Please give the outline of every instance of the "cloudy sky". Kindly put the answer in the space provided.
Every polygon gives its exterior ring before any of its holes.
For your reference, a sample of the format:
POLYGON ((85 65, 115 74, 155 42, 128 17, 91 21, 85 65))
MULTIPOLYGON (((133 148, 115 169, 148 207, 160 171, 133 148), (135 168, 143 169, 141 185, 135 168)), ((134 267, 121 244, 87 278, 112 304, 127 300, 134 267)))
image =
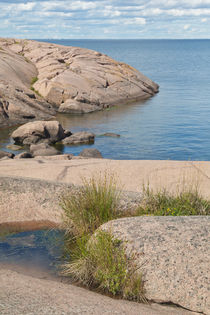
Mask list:
POLYGON ((0 0, 0 37, 37 38, 99 38, 203 38, 210 38, 210 0, 107 0, 41 0, 37 1, 15 0, 0 0))

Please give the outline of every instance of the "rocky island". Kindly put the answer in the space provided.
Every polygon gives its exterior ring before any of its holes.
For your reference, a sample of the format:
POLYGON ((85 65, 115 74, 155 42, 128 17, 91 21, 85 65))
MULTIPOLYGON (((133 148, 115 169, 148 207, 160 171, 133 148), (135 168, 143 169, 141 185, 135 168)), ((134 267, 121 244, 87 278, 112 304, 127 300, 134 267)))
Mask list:
POLYGON ((47 120, 53 118, 56 112, 69 113, 87 113, 106 108, 114 105, 126 103, 148 98, 158 92, 158 85, 132 67, 124 63, 115 61, 106 55, 87 49, 75 47, 67 47, 59 45, 28 40, 21 40, 0 38, 0 125, 5 126, 23 123, 33 120, 47 120))

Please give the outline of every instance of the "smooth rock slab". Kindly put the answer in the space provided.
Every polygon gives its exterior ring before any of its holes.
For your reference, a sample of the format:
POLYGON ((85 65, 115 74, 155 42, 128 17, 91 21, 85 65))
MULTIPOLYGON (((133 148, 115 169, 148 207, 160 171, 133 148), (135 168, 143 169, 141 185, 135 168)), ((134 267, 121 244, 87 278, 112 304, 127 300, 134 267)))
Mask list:
POLYGON ((103 229, 109 230, 118 238, 128 242, 126 243, 128 256, 133 252, 137 252, 139 255, 137 262, 143 274, 145 280, 146 296, 149 300, 160 302, 172 302, 193 311, 210 314, 210 294, 209 290, 210 242, 209 232, 210 230, 210 216, 192 216, 190 217, 143 217, 125 218, 112 221, 102 226, 103 229))

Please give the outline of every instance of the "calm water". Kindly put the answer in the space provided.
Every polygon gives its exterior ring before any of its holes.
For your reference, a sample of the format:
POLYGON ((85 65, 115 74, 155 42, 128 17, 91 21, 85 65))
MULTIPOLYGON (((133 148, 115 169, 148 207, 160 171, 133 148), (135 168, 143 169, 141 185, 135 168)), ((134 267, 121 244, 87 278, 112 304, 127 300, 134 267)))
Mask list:
MULTIPOLYGON (((107 111, 80 116, 68 116, 58 115, 58 118, 65 128, 69 128, 73 131, 86 130, 94 132, 98 136, 93 147, 99 149, 104 157, 116 159, 163 159, 186 160, 210 160, 210 40, 58 40, 50 40, 56 43, 65 45, 85 47, 105 53, 117 60, 125 62, 135 67, 160 85, 160 93, 143 103, 118 106, 107 111), (120 134, 121 138, 108 138, 99 136, 106 132, 114 132, 120 134)), ((86 146, 65 147, 63 151, 77 154, 86 146)), ((4 140, 4 147, 8 141, 8 136, 1 136, 4 140)))
POLYGON ((11 269, 27 274, 38 277, 55 278, 59 270, 59 267, 63 261, 61 258, 62 254, 63 238, 63 233, 57 230, 39 230, 37 231, 31 231, 18 233, 13 235, 9 235, 4 237, 0 235, 0 266, 4 266, 11 269))

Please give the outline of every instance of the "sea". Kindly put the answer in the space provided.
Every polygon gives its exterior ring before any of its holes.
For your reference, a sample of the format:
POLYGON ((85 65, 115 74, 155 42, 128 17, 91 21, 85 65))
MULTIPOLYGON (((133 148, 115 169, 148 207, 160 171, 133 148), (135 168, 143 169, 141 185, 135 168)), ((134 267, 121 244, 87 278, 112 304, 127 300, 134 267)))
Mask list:
MULTIPOLYGON (((74 132, 84 130, 97 134, 94 145, 67 146, 62 148, 63 153, 72 153, 76 155, 87 147, 97 148, 102 154, 104 158, 133 160, 137 159, 152 160, 210 160, 210 40, 91 40, 68 40, 43 40, 63 45, 83 47, 104 53, 119 61, 124 62, 134 67, 160 85, 159 93, 148 100, 126 105, 122 104, 107 110, 84 115, 57 115, 57 119, 62 123, 63 127, 74 132), (103 134, 108 132, 116 133, 121 136, 117 138, 104 137, 103 134)), ((1 147, 5 148, 11 141, 8 134, 10 130, 0 130, 0 137, 1 147)))

